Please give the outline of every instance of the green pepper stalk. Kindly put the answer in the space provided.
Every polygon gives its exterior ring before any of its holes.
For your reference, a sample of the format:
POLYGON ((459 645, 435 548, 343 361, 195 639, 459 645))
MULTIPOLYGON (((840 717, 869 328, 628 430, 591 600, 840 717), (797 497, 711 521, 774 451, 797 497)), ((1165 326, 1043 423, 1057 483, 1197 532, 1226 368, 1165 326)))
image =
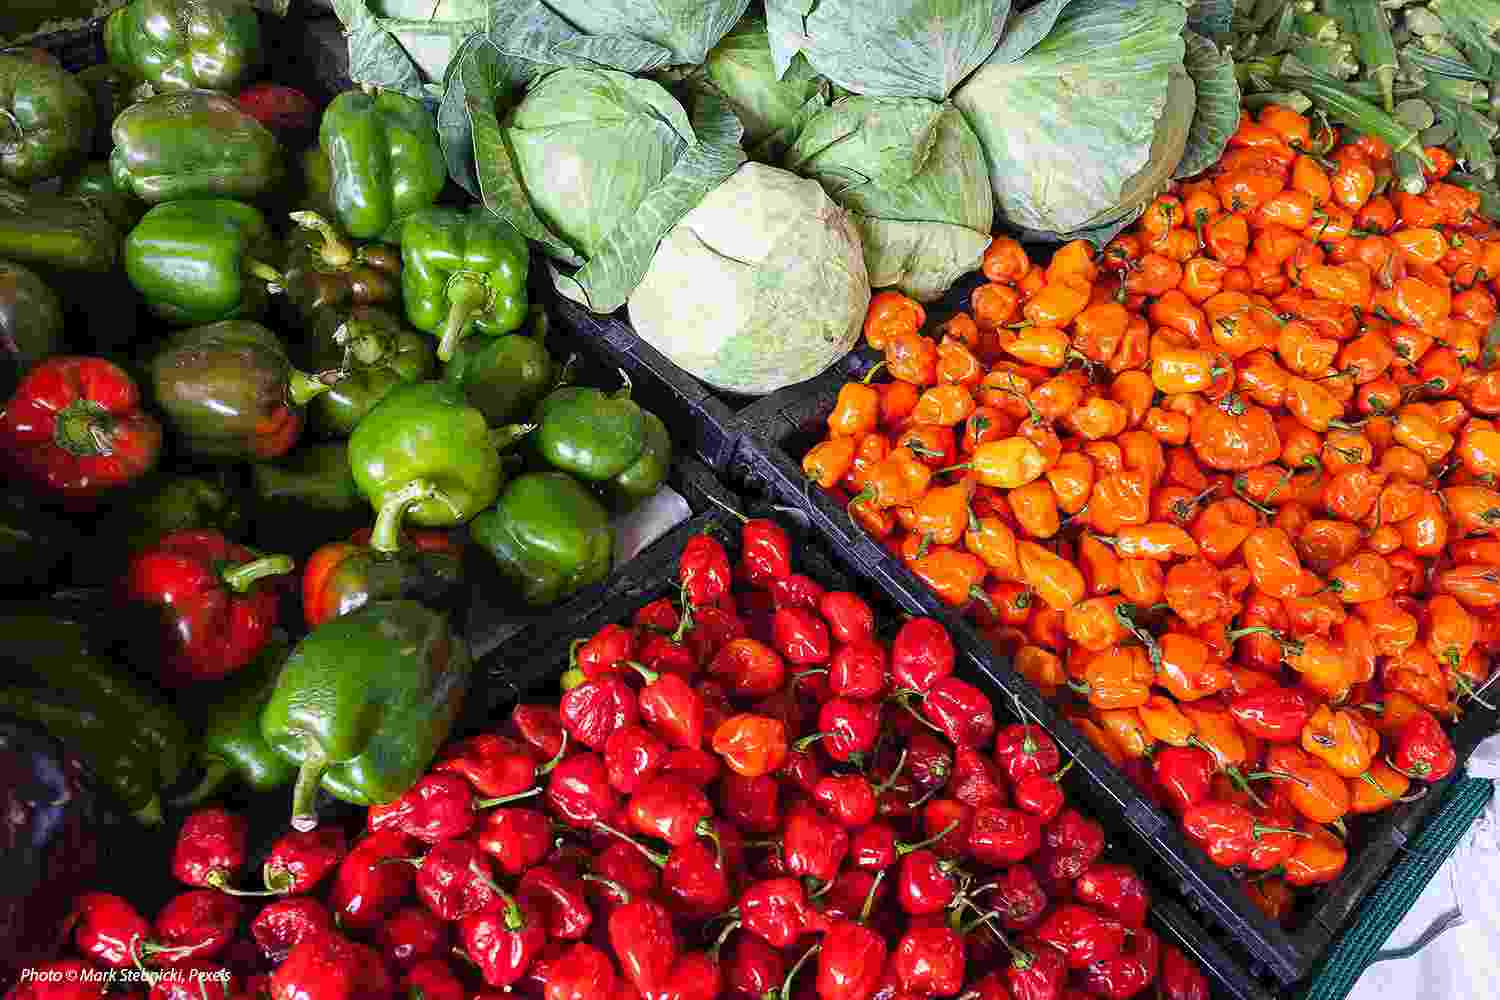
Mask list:
POLYGON ((420 503, 434 502, 446 505, 456 519, 461 519, 463 512, 455 501, 429 480, 418 479, 386 495, 381 501, 369 540, 369 546, 378 552, 391 553, 401 550, 401 533, 403 520, 408 510, 420 503))
POLYGON ((438 359, 445 362, 451 359, 465 333, 470 320, 479 313, 493 309, 493 295, 480 276, 471 272, 459 271, 451 275, 446 285, 446 291, 449 307, 437 350, 438 359))
POLYGON ((297 211, 290 214, 289 218, 299 226, 317 232, 323 241, 317 252, 318 258, 330 268, 340 268, 348 265, 355 259, 355 251, 330 222, 316 212, 308 211, 297 211))

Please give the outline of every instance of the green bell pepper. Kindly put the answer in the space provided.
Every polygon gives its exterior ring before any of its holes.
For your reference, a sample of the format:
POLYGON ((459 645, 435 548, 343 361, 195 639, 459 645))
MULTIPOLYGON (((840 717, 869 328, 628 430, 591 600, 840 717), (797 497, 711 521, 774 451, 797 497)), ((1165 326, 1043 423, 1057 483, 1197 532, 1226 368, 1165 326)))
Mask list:
POLYGON ((468 401, 482 412, 491 426, 501 426, 530 412, 538 401, 556 386, 557 370, 545 344, 547 318, 543 306, 533 304, 531 311, 535 329, 532 335, 518 333, 492 338, 465 338, 443 370, 445 380, 461 386, 468 401))
POLYGON ((210 91, 196 90, 163 94, 132 106, 115 118, 112 129, 115 146, 109 158, 116 186, 152 204, 191 198, 253 198, 274 186, 281 178, 280 150, 274 135, 258 121, 241 110, 233 98, 210 91))
POLYGON ((121 241, 120 234, 100 210, 77 198, 20 189, 0 179, 0 256, 29 265, 97 273, 112 272, 118 259, 121 241))
POLYGON ((288 503, 303 508, 336 513, 352 512, 360 507, 363 499, 351 473, 347 443, 340 441, 305 446, 297 449, 281 461, 274 463, 257 463, 252 466, 252 475, 256 494, 264 501, 274 504, 288 503))
POLYGON ((301 184, 298 208, 318 215, 326 219, 336 218, 332 195, 332 168, 327 155, 319 146, 314 146, 300 153, 298 160, 301 184))
POLYGON ((105 26, 105 46, 109 62, 134 73, 162 91, 200 88, 234 92, 256 66, 260 57, 259 23, 252 7, 244 0, 136 0, 111 14, 105 26))
POLYGON ((262 314, 271 288, 280 288, 284 277, 266 261, 276 252, 273 237, 262 212, 250 205, 224 198, 173 202, 153 207, 130 233, 125 243, 125 270, 130 281, 156 315, 176 324, 193 325, 262 314))
POLYGON ((331 195, 338 223, 355 238, 372 239, 384 235, 398 220, 433 205, 447 181, 446 163, 440 145, 434 117, 420 101, 388 90, 373 96, 356 89, 343 92, 328 105, 321 120, 319 138, 330 167, 331 195))
POLYGON ((0 178, 25 186, 64 173, 72 164, 82 159, 91 147, 95 122, 93 99, 83 85, 59 66, 31 60, 19 55, 0 53, 0 178))
POLYGON ((630 398, 632 386, 623 370, 624 388, 612 394, 598 389, 567 386, 556 390, 541 402, 534 417, 538 427, 534 438, 537 451, 548 464, 590 482, 603 483, 624 499, 649 497, 665 478, 671 455, 670 435, 655 417, 648 421, 646 412, 630 398))
POLYGON ((206 800, 232 779, 254 792, 268 792, 292 783, 297 773, 293 765, 270 748, 261 733, 260 718, 290 651, 288 643, 272 640, 253 662, 228 679, 193 690, 204 707, 197 759, 204 773, 196 788, 171 803, 178 808, 192 807, 206 800))
POLYGON ((42 278, 28 268, 13 262, 0 260, 0 399, 9 399, 26 369, 48 355, 60 352, 63 345, 63 311, 59 299, 42 278))
POLYGON ((358 424, 349 440, 349 462, 360 491, 376 509, 381 509, 393 494, 417 479, 434 482, 439 494, 412 507, 407 514, 408 523, 431 527, 448 527, 463 523, 496 500, 505 474, 499 451, 517 439, 512 427, 490 431, 480 411, 468 404, 460 388, 446 382, 421 382, 394 387, 358 424))
POLYGON ((128 506, 119 513, 118 534, 133 552, 154 545, 164 534, 187 529, 214 529, 233 537, 241 523, 244 514, 236 496, 218 484, 200 477, 175 475, 153 484, 140 494, 126 499, 128 506))
POLYGON ((607 577, 611 567, 613 534, 608 513, 584 486, 560 471, 522 475, 509 484, 493 508, 482 513, 471 524, 471 537, 494 558, 502 574, 518 586, 525 601, 533 606, 551 604, 607 577))
POLYGON ((105 215, 120 232, 127 232, 140 221, 149 206, 127 191, 122 191, 115 187, 112 170, 107 160, 92 160, 85 163, 81 169, 62 185, 62 193, 92 205, 105 215))
POLYGON ((318 213, 298 211, 289 216, 298 226, 289 237, 285 284, 287 299, 300 323, 316 322, 318 313, 329 308, 344 313, 352 307, 390 305, 394 308, 400 293, 401 256, 399 247, 378 243, 354 246, 330 223, 318 213))
POLYGON ((348 373, 309 405, 311 427, 327 437, 347 437, 376 404, 398 385, 420 382, 431 375, 435 366, 432 340, 406 328, 393 314, 372 306, 353 308, 343 320, 332 310, 324 311, 314 323, 311 356, 314 369, 339 369, 348 373))
POLYGON ((460 710, 471 666, 467 645, 450 630, 446 616, 411 600, 375 602, 324 623, 303 639, 286 662, 260 719, 261 735, 277 754, 298 766, 290 824, 302 832, 316 827, 315 794, 319 784, 336 798, 359 805, 384 804, 398 798, 419 779, 446 738, 460 710))
POLYGON ((438 359, 445 362, 452 358, 462 337, 475 330, 492 337, 518 329, 527 317, 526 285, 530 258, 524 239, 511 227, 478 205, 466 213, 452 208, 431 208, 408 217, 402 228, 403 274, 403 297, 408 321, 417 329, 439 337, 438 359))
POLYGON ((328 389, 332 376, 323 382, 293 368, 277 335, 257 323, 235 319, 177 332, 150 364, 150 382, 156 401, 187 455, 204 459, 263 460, 278 458, 294 446, 303 424, 300 408, 328 389))
POLYGON ((49 585, 61 582, 56 576, 69 558, 78 534, 76 527, 46 509, 45 505, 29 494, 14 490, 0 492, 0 565, 6 567, 0 587, 23 594, 33 594, 49 585))

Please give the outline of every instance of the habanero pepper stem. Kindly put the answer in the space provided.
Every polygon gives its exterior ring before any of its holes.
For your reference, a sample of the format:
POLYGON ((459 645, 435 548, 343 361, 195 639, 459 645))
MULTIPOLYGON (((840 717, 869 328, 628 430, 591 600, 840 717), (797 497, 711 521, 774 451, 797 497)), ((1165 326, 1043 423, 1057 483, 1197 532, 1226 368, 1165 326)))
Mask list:
POLYGON ((617 881, 590 872, 586 872, 580 875, 581 880, 597 883, 603 886, 612 893, 624 904, 630 903, 633 898, 632 893, 623 885, 617 881))
POLYGON ((1367 771, 1360 775, 1358 780, 1364 781, 1372 787, 1381 795, 1393 803, 1409 803, 1417 801, 1425 797, 1429 790, 1427 786, 1421 787, 1416 793, 1404 796, 1395 795, 1385 788, 1371 772, 1367 771))
POLYGON ((605 833, 618 838, 639 850, 646 859, 659 868, 664 868, 668 860, 667 854, 653 850, 629 835, 601 821, 595 821, 594 826, 605 833))
POLYGON ((780 1000, 793 1000, 792 985, 797 975, 807 962, 819 954, 822 949, 822 943, 813 945, 799 957, 797 961, 788 971, 779 994, 780 1000))

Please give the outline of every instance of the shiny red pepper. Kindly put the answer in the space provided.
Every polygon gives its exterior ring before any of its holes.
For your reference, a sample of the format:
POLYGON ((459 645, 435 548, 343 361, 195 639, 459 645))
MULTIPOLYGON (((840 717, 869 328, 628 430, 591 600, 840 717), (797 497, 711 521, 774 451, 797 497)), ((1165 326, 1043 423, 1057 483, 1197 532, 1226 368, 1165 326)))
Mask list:
POLYGON ((887 946, 883 935, 852 920, 835 920, 823 936, 818 957, 817 994, 820 1000, 865 1000, 872 996, 884 971, 887 958, 887 946))
POLYGON ((705 732, 705 709, 703 697, 679 674, 652 670, 640 664, 631 664, 646 683, 638 695, 638 712, 645 724, 674 746, 695 749, 702 747, 705 732))
POLYGON ((196 959, 183 962, 174 967, 174 975, 156 978, 147 994, 147 1000, 200 1000, 210 987, 225 997, 231 997, 239 992, 239 977, 233 974, 226 966, 205 960, 196 959))
POLYGON ((759 834, 769 834, 779 829, 781 819, 780 800, 780 786, 776 779, 766 775, 746 777, 732 772, 723 776, 719 785, 719 811, 730 823, 744 831, 759 834))
POLYGON ((965 969, 965 942, 959 931, 941 924, 929 926, 911 926, 901 938, 891 956, 894 971, 902 989, 918 997, 957 995, 962 988, 965 969))
POLYGON ((526 871, 517 886, 517 895, 543 916, 549 937, 554 940, 578 940, 586 935, 593 922, 593 916, 583 884, 577 877, 559 867, 540 865, 526 871))
POLYGON ((785 664, 780 655, 769 646, 753 638, 743 638, 728 642, 721 648, 707 666, 708 673, 726 685, 730 694, 748 698, 762 698, 774 694, 782 687, 786 672, 785 664))
POLYGON ((291 894, 299 894, 311 892, 330 873, 336 868, 348 852, 348 843, 343 831, 334 825, 305 832, 293 831, 284 834, 275 841, 263 865, 263 879, 266 889, 291 894))
POLYGON ((1006 807, 984 806, 975 811, 968 839, 968 849, 973 856, 987 864, 999 867, 1015 864, 1030 857, 1040 849, 1042 841, 1042 825, 1036 816, 1020 810, 1006 807))
POLYGON ((618 676, 605 676, 579 684, 564 694, 559 705, 563 725, 573 740, 596 751, 603 749, 611 733, 621 727, 635 724, 640 720, 636 693, 618 676))
POLYGON ((1127 937, 1127 930, 1124 924, 1086 906, 1067 903, 1054 908, 1042 922, 1036 932, 1036 939, 1059 950, 1063 954, 1069 969, 1081 970, 1097 962, 1118 956, 1124 948, 1127 937))
POLYGON ((1160 941, 1152 931, 1142 928, 1133 931, 1119 954, 1111 958, 1101 960, 1088 967, 1081 976, 1086 993, 1109 1000, 1127 1000, 1142 993, 1156 978, 1160 963, 1160 941))
POLYGON ((1029 774, 1014 785, 1012 796, 1017 807, 1035 816, 1044 824, 1052 821, 1066 804, 1066 798, 1058 779, 1060 775, 1029 774))
POLYGON ((407 970, 400 983, 401 990, 406 996, 429 1000, 467 1000, 469 993, 444 958, 428 958, 417 963, 407 970))
POLYGON ((274 901, 262 908, 251 923, 251 936, 267 961, 280 964, 293 948, 309 937, 335 931, 332 916, 324 905, 311 897, 300 896, 274 901))
POLYGON ((1025 942, 1012 952, 1012 960, 1006 971, 1007 980, 1013 1000, 1057 1000, 1066 981, 1067 969, 1062 952, 1034 940, 1025 942))
POLYGON ((952 674, 955 668, 956 658, 955 649, 946 629, 938 622, 929 618, 913 618, 905 623, 892 642, 890 653, 890 667, 892 679, 896 687, 924 694, 939 680, 952 674))
POLYGON ((689 919, 708 919, 728 907, 732 898, 727 869, 714 849, 700 839, 673 848, 665 860, 661 878, 662 893, 669 907, 676 913, 689 919))
POLYGON ((546 928, 543 916, 524 901, 511 898, 498 911, 472 914, 459 921, 457 929, 458 937, 466 954, 478 968, 485 984, 502 989, 519 981, 546 944, 546 928))
POLYGON ((1222 867, 1231 867, 1245 863, 1249 858, 1255 842, 1268 828, 1258 822, 1254 814, 1238 804, 1217 800, 1209 800, 1192 807, 1184 813, 1182 821, 1184 832, 1209 855, 1210 859, 1222 867))
POLYGON ((1449 739, 1434 715, 1424 711, 1416 714, 1403 725, 1397 734, 1395 751, 1392 759, 1395 768, 1411 778, 1428 782, 1441 781, 1452 773, 1458 761, 1449 739))
POLYGON ((72 928, 73 947, 81 954, 106 967, 120 969, 133 967, 138 954, 149 944, 150 928, 146 921, 129 902, 116 895, 93 891, 77 898, 66 923, 72 928))
POLYGON ((408 968, 425 959, 444 956, 449 952, 449 925, 423 906, 408 906, 395 911, 376 930, 376 941, 387 962, 398 970, 408 968))
POLYGON ((1074 894, 1078 900, 1114 917, 1126 926, 1133 929, 1144 927, 1150 904, 1150 894, 1145 882, 1133 868, 1118 864, 1096 864, 1080 875, 1074 884, 1074 894))
POLYGON ((1035 725, 1018 723, 1006 726, 997 734, 994 746, 994 759, 1013 785, 1018 785, 1025 777, 1053 775, 1061 765, 1061 753, 1050 735, 1035 725))
POLYGON ((1294 743, 1298 741, 1303 727, 1314 712, 1316 704, 1312 697, 1303 689, 1269 686, 1246 692, 1230 702, 1229 709, 1237 725, 1246 732, 1258 738, 1272 742, 1294 743))
POLYGON ((897 878, 897 897, 902 910, 911 915, 922 915, 940 913, 952 904, 957 894, 957 881, 953 873, 957 867, 956 861, 942 858, 930 849, 920 849, 907 854, 903 860, 897 878))
POLYGON ((1095 821, 1070 808, 1065 810, 1045 829, 1042 847, 1038 854, 1043 872, 1055 879, 1074 880, 1095 863, 1103 852, 1105 841, 1102 827, 1095 821))
POLYGON ((955 751, 953 772, 945 789, 946 795, 971 807, 1007 805, 1008 800, 1001 771, 990 757, 971 746, 959 746, 955 751))
POLYGON ((768 519, 751 519, 744 522, 741 532, 742 562, 748 582, 754 587, 765 587, 775 580, 791 575, 791 543, 786 531, 777 523, 768 519))
POLYGON ((798 740, 796 745, 800 749, 804 749, 821 739, 823 749, 833 761, 862 763, 866 754, 874 749, 880 732, 882 703, 831 697, 820 706, 818 718, 818 732, 798 740))
POLYGON ((391 995, 394 986, 378 953, 370 946, 353 942, 337 934, 329 933, 307 938, 296 945, 270 979, 270 1000, 364 1000, 391 995))
POLYGON ((827 591, 819 599, 818 610, 826 622, 832 638, 839 643, 846 644, 873 639, 875 634, 875 619, 873 610, 870 605, 856 594, 846 591, 827 591))
POLYGON ((606 821, 614 817, 619 805, 618 797, 610 785, 607 769, 602 758, 596 754, 584 752, 564 758, 551 773, 545 796, 548 809, 569 826, 581 829, 588 829, 601 820, 606 821))
POLYGON ((419 899, 439 918, 451 922, 476 914, 496 911, 508 903, 508 896, 494 881, 489 860, 476 844, 465 840, 448 840, 434 845, 416 864, 415 890, 419 899))
POLYGON ((221 889, 232 886, 246 862, 248 825, 244 817, 219 807, 210 807, 196 810, 184 820, 175 843, 171 863, 172 875, 186 885, 221 889))
MULTIPOLYGON (((433 765, 433 771, 457 774, 465 778, 477 794, 485 798, 501 797, 518 793, 533 787, 537 783, 539 761, 537 748, 499 734, 487 733, 471 737, 447 749, 440 760, 433 765)), ((559 721, 555 746, 545 759, 555 757, 563 748, 564 731, 559 721)), ((522 714, 518 707, 516 715, 522 714)))
MULTIPOLYGON (((708 663, 727 642, 747 636, 746 624, 736 613, 717 606, 695 609, 693 625, 682 641, 696 663, 708 663)), ((725 600, 733 600, 732 596, 725 600)))
POLYGON ((68 500, 91 497, 137 480, 155 465, 161 449, 162 431, 159 422, 142 410, 139 389, 124 369, 100 358, 63 356, 45 359, 30 370, 0 413, 0 453, 17 475, 68 500))
POLYGON ((491 856, 504 874, 515 876, 544 859, 552 846, 552 833, 547 815, 535 810, 522 808, 500 808, 487 813, 475 839, 482 850, 491 856))
POLYGON ((1008 930, 1028 930, 1036 925, 1041 919, 1049 902, 1046 894, 1035 874, 1026 865, 1017 865, 1006 869, 1000 875, 986 900, 1000 915, 1003 926, 1008 930))
POLYGON ((639 725, 631 725, 615 730, 606 742, 603 755, 610 785, 622 795, 631 795, 644 783, 661 772, 669 756, 669 748, 650 731, 639 725))
POLYGON ((1153 777, 1158 788, 1164 793, 1168 806, 1174 811, 1180 813, 1207 800, 1211 792, 1212 780, 1217 768, 1214 757, 1206 751, 1196 747, 1169 747, 1158 749, 1152 760, 1153 777))
POLYGON ((636 613, 633 619, 634 627, 648 633, 674 633, 680 625, 680 616, 673 602, 667 598, 659 598, 641 607, 636 613))
POLYGON ((820 603, 825 592, 823 587, 814 580, 803 574, 794 573, 772 581, 769 587, 769 591, 776 609, 795 607, 815 612, 819 611, 820 603))
POLYGON ((875 819, 877 809, 876 792, 865 778, 857 774, 825 776, 814 788, 813 798, 826 813, 846 828, 856 830, 865 826, 875 819))
POLYGON ((887 658, 884 646, 870 637, 858 637, 839 647, 829 662, 828 684, 832 695, 855 699, 875 699, 883 695, 886 688, 887 658))
POLYGON ((224 951, 234 939, 242 917, 243 903, 218 891, 203 889, 180 893, 167 902, 156 915, 153 926, 156 943, 144 950, 161 963, 175 965, 188 960, 214 958, 224 951))
POLYGON ((690 843, 699 836, 713 835, 713 809, 705 793, 695 784, 675 775, 663 775, 647 781, 628 800, 625 815, 633 831, 642 835, 659 839, 673 846, 680 846, 690 843))
POLYGON ((788 663, 801 667, 807 667, 827 662, 831 654, 831 645, 827 626, 814 610, 803 606, 782 606, 775 611, 772 618, 772 630, 776 649, 788 663))
POLYGON ((173 687, 226 677, 250 663, 266 645, 278 620, 279 591, 270 578, 291 572, 294 564, 288 556, 262 556, 210 530, 186 530, 167 533, 152 547, 133 556, 124 576, 124 594, 129 601, 159 609, 163 618, 163 649, 155 671, 163 683, 173 687))
POLYGON ((614 910, 607 920, 608 937, 624 978, 645 997, 664 986, 677 959, 677 942, 670 915, 660 904, 640 894, 634 894, 614 910))
POLYGON ((580 670, 587 679, 623 671, 625 662, 635 658, 639 637, 635 629, 613 623, 603 627, 589 639, 576 641, 572 650, 570 667, 580 670))
POLYGON ((782 833, 782 857, 789 873, 799 877, 809 876, 824 881, 832 880, 837 874, 849 847, 849 837, 844 828, 809 804, 799 803, 788 809, 782 833))
POLYGON ((679 559, 678 573, 684 599, 692 607, 706 607, 716 604, 729 590, 732 574, 727 554, 721 543, 710 535, 704 533, 693 536, 684 547, 679 559))
POLYGON ((1162 1000, 1210 1000, 1210 991, 1208 982, 1201 970, 1175 945, 1167 944, 1162 949, 1160 971, 1157 981, 1162 1000))
POLYGON ((926 691, 921 708, 924 717, 931 722, 957 747, 975 747, 988 746, 994 739, 996 725, 992 707, 987 696, 977 688, 955 677, 949 676, 935 681, 926 691))
POLYGON ((543 1000, 615 1000, 619 984, 614 967, 608 956, 590 944, 575 943, 557 959, 554 970, 545 981, 543 1000))
POLYGON ((809 905, 801 882, 797 879, 784 877, 760 881, 753 884, 741 894, 738 904, 740 919, 745 930, 778 949, 786 949, 798 941, 808 930, 809 905))
POLYGON ((356 932, 372 930, 408 894, 416 874, 410 865, 385 862, 410 856, 419 843, 396 830, 383 830, 367 834, 356 843, 338 868, 330 893, 329 904, 341 927, 356 932))
POLYGON ((760 1000, 768 994, 774 994, 781 989, 785 979, 786 966, 780 952, 761 938, 749 933, 741 933, 734 936, 729 958, 723 968, 725 986, 730 995, 740 1000, 760 1000))

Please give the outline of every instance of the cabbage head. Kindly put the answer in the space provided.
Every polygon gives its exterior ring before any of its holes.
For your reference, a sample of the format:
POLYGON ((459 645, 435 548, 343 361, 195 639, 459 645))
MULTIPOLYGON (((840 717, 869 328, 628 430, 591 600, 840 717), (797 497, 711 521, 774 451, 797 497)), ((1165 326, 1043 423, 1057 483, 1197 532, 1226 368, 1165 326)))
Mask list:
POLYGON ((871 295, 858 230, 816 181, 752 161, 712 191, 663 239, 645 277, 629 300, 629 315, 636 332, 678 365, 717 390, 762 395, 818 375, 850 350, 859 336, 871 295))
POLYGON ((1010 0, 765 0, 771 49, 778 74, 785 74, 795 53, 802 52, 815 70, 838 85, 857 94, 943 100, 995 49, 1010 10, 1010 0))
POLYGON ((847 210, 860 231, 871 287, 893 286, 922 302, 939 299, 960 276, 977 269, 989 244, 994 211, 990 181, 979 140, 954 106, 917 99, 848 97, 817 115, 798 136, 784 164, 790 169, 819 181, 832 199, 847 210))
POLYGON ((1149 200, 1169 179, 1184 155, 1196 105, 1194 83, 1184 68, 1186 8, 1183 0, 1052 0, 1018 17, 1016 33, 1037 10, 1056 20, 1040 26, 1044 36, 1023 52, 1003 40, 993 55, 954 93, 954 100, 983 145, 999 214, 1010 225, 1060 235, 1121 218, 1149 200))
POLYGON ((829 104, 829 81, 815 73, 802 55, 795 55, 785 75, 778 75, 774 67, 764 19, 747 15, 709 54, 706 61, 689 82, 692 87, 712 89, 730 105, 744 126, 746 147, 759 159, 777 161, 805 122, 829 104))
POLYGON ((750 0, 544 0, 547 6, 587 34, 598 36, 630 36, 653 43, 671 52, 671 61, 680 64, 700 64, 706 59, 709 50, 725 36, 747 10, 750 0))

